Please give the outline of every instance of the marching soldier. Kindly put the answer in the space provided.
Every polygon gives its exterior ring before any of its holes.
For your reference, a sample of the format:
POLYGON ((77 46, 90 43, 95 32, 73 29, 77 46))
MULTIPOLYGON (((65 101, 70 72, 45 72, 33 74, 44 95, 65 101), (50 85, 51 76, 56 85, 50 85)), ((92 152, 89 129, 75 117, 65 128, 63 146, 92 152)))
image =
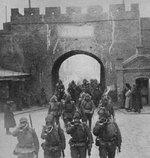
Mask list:
POLYGON ((96 123, 94 128, 93 129, 93 133, 96 137, 96 143, 95 141, 96 146, 99 146, 99 154, 100 158, 115 158, 115 153, 117 148, 120 153, 121 151, 121 144, 122 142, 121 133, 117 124, 113 120, 113 122, 109 120, 109 115, 105 107, 101 107, 101 109, 99 111, 99 119, 96 123))
MULTIPOLYGON (((109 117, 113 119, 114 121, 115 115, 115 114, 113 106, 110 102, 109 104, 109 100, 105 97, 103 97, 100 102, 99 107, 100 110, 102 106, 103 107, 107 110, 107 111, 109 115, 109 117)), ((98 113, 99 115, 99 111, 98 109, 98 113)))
POLYGON ((95 106, 94 105, 93 101, 91 100, 91 96, 88 94, 86 94, 85 99, 82 101, 81 106, 83 108, 84 118, 85 116, 84 120, 87 124, 87 121, 89 121, 89 127, 91 130, 92 118, 94 111, 95 106))
POLYGON ((16 146, 15 151, 14 149, 14 154, 17 155, 18 158, 33 158, 38 157, 39 147, 39 143, 38 138, 36 134, 35 130, 33 130, 33 129, 29 127, 29 124, 27 118, 23 117, 22 117, 19 122, 20 122, 19 126, 17 127, 15 131, 12 132, 12 135, 15 137, 17 137, 18 143, 16 146))
POLYGON ((58 101, 56 96, 54 95, 53 95, 50 100, 49 104, 49 108, 48 113, 49 115, 50 113, 54 115, 54 118, 57 125, 59 124, 59 119, 61 115, 61 108, 62 110, 61 105, 58 101))
POLYGON ((82 103, 85 98, 87 94, 84 92, 83 91, 80 95, 80 96, 77 103, 77 109, 79 112, 81 116, 82 121, 86 120, 85 119, 84 112, 83 106, 82 108, 82 103))
POLYGON ((57 96, 59 103, 63 97, 65 93, 65 88, 61 80, 60 79, 56 85, 55 94, 57 96))
POLYGON ((86 124, 81 122, 80 119, 80 115, 79 113, 75 113, 74 117, 74 121, 73 122, 69 122, 67 125, 66 131, 68 135, 69 134, 70 134, 72 138, 69 141, 71 153, 71 158, 86 158, 86 152, 88 149, 88 153, 89 157, 91 155, 91 151, 93 140, 92 134, 89 129, 87 125, 86 124))
POLYGON ((54 124, 54 119, 53 115, 50 114, 45 118, 46 124, 43 128, 41 136, 41 138, 45 140, 45 142, 41 145, 44 151, 44 158, 60 158, 61 156, 61 151, 62 153, 64 158, 65 154, 64 156, 64 152, 66 145, 65 136, 63 130, 60 128, 61 127, 54 124))
POLYGON ((66 97, 63 107, 63 120, 66 126, 67 123, 72 121, 73 119, 74 114, 76 109, 74 101, 71 100, 71 97, 69 93, 66 97))

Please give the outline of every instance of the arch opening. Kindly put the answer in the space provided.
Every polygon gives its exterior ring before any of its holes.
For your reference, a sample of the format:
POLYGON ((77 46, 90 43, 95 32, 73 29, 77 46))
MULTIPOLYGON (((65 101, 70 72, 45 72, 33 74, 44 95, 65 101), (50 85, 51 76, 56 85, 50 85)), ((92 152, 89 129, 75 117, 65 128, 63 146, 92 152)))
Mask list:
POLYGON ((104 90, 106 85, 104 84, 106 84, 105 81, 105 71, 104 66, 100 58, 99 58, 95 55, 91 53, 83 51, 77 50, 75 51, 71 51, 64 54, 59 57, 54 63, 52 70, 52 85, 53 91, 55 90, 55 86, 58 81, 60 76, 59 75, 59 71, 61 66, 64 61, 65 63, 65 60, 76 55, 85 55, 90 57, 94 59, 99 63, 100 67, 100 73, 99 71, 100 77, 99 76, 100 82, 102 86, 102 90, 104 90))
POLYGON ((149 80, 150 82, 149 78, 143 77, 139 77, 141 78, 138 78, 135 80, 136 84, 140 87, 141 95, 141 102, 142 106, 148 105, 150 101, 150 84, 149 80))

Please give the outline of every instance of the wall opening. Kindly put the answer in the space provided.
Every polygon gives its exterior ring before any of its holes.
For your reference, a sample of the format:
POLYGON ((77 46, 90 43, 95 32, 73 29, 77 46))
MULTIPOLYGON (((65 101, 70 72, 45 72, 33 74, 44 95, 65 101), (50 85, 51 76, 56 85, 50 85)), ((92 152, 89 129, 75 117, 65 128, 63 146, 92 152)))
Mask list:
POLYGON ((137 78, 136 80, 136 84, 140 87, 141 95, 141 102, 142 106, 148 105, 149 101, 150 101, 149 94, 149 88, 150 90, 149 85, 150 87, 149 83, 149 79, 147 78, 137 78))
POLYGON ((65 86, 65 89, 69 88, 68 87, 68 85, 73 79, 76 83, 81 84, 84 79, 88 79, 86 80, 90 81, 90 79, 97 79, 98 82, 100 82, 100 74, 101 66, 98 62, 98 61, 91 57, 87 55, 86 55, 78 54, 80 55, 75 55, 71 57, 70 57, 64 61, 61 65, 59 72, 59 78, 61 79, 65 86))
POLYGON ((54 63, 52 70, 52 83, 53 91, 55 90, 55 86, 58 81, 60 78, 59 73, 62 63, 66 61, 65 60, 76 55, 85 55, 91 57, 97 61, 100 67, 98 74, 99 72, 99 79, 102 86, 102 90, 104 90, 106 85, 105 76, 105 71, 104 66, 100 58, 99 58, 93 54, 88 52, 77 50, 74 51, 71 51, 64 54, 57 59, 54 63))

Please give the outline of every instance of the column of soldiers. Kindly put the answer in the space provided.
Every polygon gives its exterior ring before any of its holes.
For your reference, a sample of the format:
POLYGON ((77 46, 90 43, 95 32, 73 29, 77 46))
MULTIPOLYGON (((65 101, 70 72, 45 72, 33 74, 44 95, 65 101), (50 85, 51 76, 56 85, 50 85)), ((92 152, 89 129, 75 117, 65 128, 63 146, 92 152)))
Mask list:
MULTIPOLYGON (((54 94, 51 98, 49 103, 49 107, 48 114, 45 119, 45 124, 42 129, 41 138, 46 141, 41 145, 44 152, 44 158, 60 158, 61 156, 65 157, 66 140, 63 129, 61 127, 59 120, 61 116, 64 122, 66 131, 71 137, 69 141, 70 148, 71 154, 71 158, 86 158, 88 154, 90 158, 92 146, 94 142, 93 138, 92 133, 96 136, 95 145, 99 147, 99 154, 100 158, 115 158, 115 154, 116 150, 121 151, 121 145, 122 141, 121 137, 121 133, 117 124, 114 118, 115 117, 113 107, 109 101, 109 98, 103 97, 101 92, 97 81, 93 80, 92 79, 90 83, 86 80, 84 80, 82 85, 76 85, 74 81, 70 83, 68 89, 68 94, 65 94, 63 83, 59 81, 56 87, 56 90, 54 94), (96 123, 92 131, 91 127, 92 123, 92 119, 94 112, 97 107, 98 111, 99 119, 96 123), (100 96, 95 96, 95 94, 98 95, 100 96), (94 85, 93 87, 90 85, 94 85)), ((16 130, 11 134, 18 138, 18 143, 15 149, 14 153, 20 158, 33 158, 38 157, 39 145, 38 139, 35 131, 31 128, 29 126, 28 120, 25 118, 21 118, 20 123, 16 130)))

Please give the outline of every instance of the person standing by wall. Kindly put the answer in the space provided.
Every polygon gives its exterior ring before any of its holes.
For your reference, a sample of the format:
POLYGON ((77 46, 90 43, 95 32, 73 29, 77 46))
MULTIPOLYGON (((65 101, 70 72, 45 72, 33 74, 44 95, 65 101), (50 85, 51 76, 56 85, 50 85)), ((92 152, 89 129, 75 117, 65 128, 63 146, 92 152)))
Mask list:
POLYGON ((10 133, 9 128, 12 128, 16 126, 16 122, 15 121, 13 111, 12 113, 11 101, 7 101, 7 102, 4 106, 4 126, 6 129, 6 134, 11 134, 11 131, 10 133))
POLYGON ((128 110, 129 110, 130 106, 130 102, 131 94, 131 87, 129 83, 126 83, 126 87, 127 91, 125 94, 126 98, 125 103, 125 109, 128 110))

